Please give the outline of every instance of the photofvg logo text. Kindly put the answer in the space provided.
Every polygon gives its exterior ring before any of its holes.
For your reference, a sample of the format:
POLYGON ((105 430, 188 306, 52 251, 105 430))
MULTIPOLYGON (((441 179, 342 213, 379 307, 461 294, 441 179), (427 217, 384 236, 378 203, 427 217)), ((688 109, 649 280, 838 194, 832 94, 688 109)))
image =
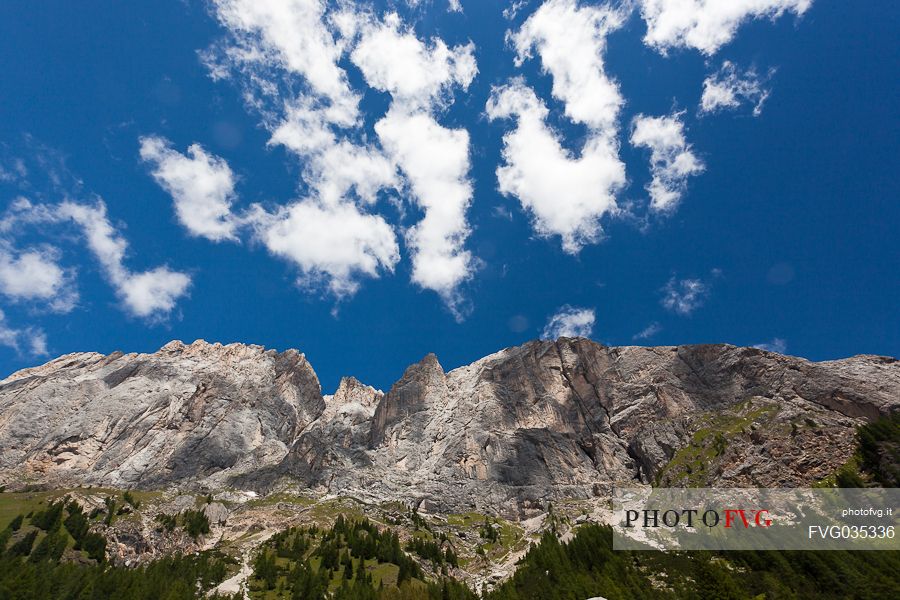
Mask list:
POLYGON ((613 548, 625 550, 764 550, 900 549, 898 545, 896 508, 900 507, 900 490, 880 488, 852 489, 788 488, 771 489, 749 488, 618 488, 613 491, 613 548))
POLYGON ((634 510, 626 510, 623 527, 642 527, 646 528, 667 527, 674 528, 682 525, 691 528, 702 526, 707 528, 722 527, 726 529, 743 526, 743 528, 758 527, 770 527, 772 523, 769 509, 726 508, 719 510, 709 508, 703 509, 670 508, 666 510, 654 509, 634 510))

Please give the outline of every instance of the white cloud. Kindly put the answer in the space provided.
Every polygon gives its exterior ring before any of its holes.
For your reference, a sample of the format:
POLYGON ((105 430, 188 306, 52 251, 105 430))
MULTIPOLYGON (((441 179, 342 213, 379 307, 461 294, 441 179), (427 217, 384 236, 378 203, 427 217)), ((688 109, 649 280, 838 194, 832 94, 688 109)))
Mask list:
POLYGON ((254 66, 263 68, 275 66, 302 77, 315 97, 324 100, 323 114, 329 122, 348 126, 354 124, 358 116, 358 95, 352 91, 346 73, 338 64, 345 50, 343 42, 332 33, 325 18, 326 4, 323 0, 213 0, 219 21, 234 34, 237 44, 225 50, 231 63, 252 69, 247 74, 251 78, 259 75, 252 70, 254 66))
POLYGON ((740 72, 732 62, 725 60, 719 71, 707 77, 703 83, 703 88, 699 113, 713 113, 720 110, 737 108, 745 102, 753 105, 753 115, 757 116, 761 113, 763 105, 771 92, 764 88, 765 82, 774 73, 774 69, 769 71, 766 77, 762 79, 753 67, 740 72))
POLYGON ((657 334, 662 331, 662 326, 657 322, 653 322, 648 325, 644 329, 632 336, 632 340, 645 340, 653 337, 657 334))
POLYGON ((669 49, 685 47, 697 49, 707 55, 712 55, 722 46, 731 41, 740 25, 747 20, 757 18, 768 18, 774 21, 788 11, 801 16, 812 4, 812 0, 639 0, 641 14, 647 25, 647 32, 644 38, 645 43, 664 53, 669 49))
POLYGON ((361 39, 351 54, 351 59, 360 69, 370 87, 392 94, 392 102, 387 114, 375 124, 375 130, 385 151, 405 176, 411 200, 424 211, 423 219, 407 231, 406 237, 413 261, 412 281, 418 286, 437 292, 457 318, 461 318, 459 286, 472 276, 476 262, 464 246, 470 231, 466 215, 472 196, 472 186, 468 179, 469 163, 469 135, 465 130, 442 127, 433 113, 451 101, 453 87, 467 88, 477 72, 472 43, 450 48, 439 38, 426 45, 409 30, 403 28, 397 14, 387 14, 383 23, 366 22, 361 27, 361 39))
POLYGON ((18 353, 22 353, 24 347, 28 353, 33 356, 44 356, 48 354, 46 336, 42 329, 30 327, 23 329, 18 329, 11 327, 8 323, 4 312, 0 309, 0 345, 11 348, 18 353))
POLYGON ((28 173, 25 163, 21 158, 11 158, 8 165, 0 164, 0 182, 13 183, 24 180, 27 177, 28 173))
MULTIPOLYGON (((0 230, 8 236, 16 226, 58 224, 70 221, 80 228, 86 240, 88 248, 98 261, 106 278, 112 284, 123 304, 123 309, 135 316, 152 320, 160 320, 173 310, 178 299, 186 295, 191 282, 189 276, 162 266, 143 272, 133 272, 124 265, 128 243, 116 230, 108 219, 105 204, 99 199, 94 205, 82 204, 67 200, 57 205, 45 204, 33 204, 26 199, 21 198, 14 202, 0 224, 0 230)), ((63 292, 54 300, 65 299, 67 295, 63 292)), ((48 289, 45 282, 43 292, 48 289)))
POLYGON ((565 113, 573 122, 585 124, 595 130, 605 130, 614 135, 619 110, 623 103, 617 84, 606 76, 603 60, 607 35, 622 26, 626 14, 606 6, 578 6, 577 0, 548 0, 509 38, 518 54, 517 63, 521 64, 530 54, 533 48, 537 49, 544 71, 553 76, 552 96, 565 103, 565 113))
POLYGON ((257 237, 272 253, 297 263, 304 283, 323 282, 338 297, 356 292, 361 277, 375 277, 394 268, 399 256, 394 229, 383 217, 371 214, 383 190, 397 190, 424 212, 424 218, 405 233, 413 264, 412 279, 418 286, 438 292, 458 318, 459 285, 472 275, 476 262, 463 247, 470 230, 465 216, 470 200, 468 132, 441 127, 434 113, 451 103, 453 88, 467 88, 477 72, 472 43, 451 47, 438 37, 423 43, 395 12, 381 18, 348 2, 328 11, 324 2, 304 0, 283 3, 215 0, 220 21, 233 33, 234 44, 223 49, 219 63, 208 61, 215 77, 236 70, 244 85, 249 104, 260 113, 272 134, 270 144, 283 146, 303 161, 303 178, 309 189, 308 196, 286 207, 266 210, 257 206, 250 217, 257 237), (340 62, 345 55, 359 68, 368 86, 392 94, 389 113, 375 125, 380 147, 366 141, 358 111, 359 94, 352 89, 340 62), (341 242, 350 246, 334 256, 334 238, 318 235, 299 240, 311 232, 299 215, 316 223, 338 224, 337 215, 347 216, 353 225, 341 242), (307 87, 295 85, 297 76, 307 87))
POLYGON ((302 98, 286 107, 285 115, 273 130, 270 145, 282 145, 305 162, 304 178, 313 195, 326 204, 335 204, 343 201, 353 192, 362 203, 375 204, 380 190, 398 187, 396 167, 380 150, 371 145, 359 145, 344 139, 339 140, 332 129, 308 99, 302 98))
POLYGON ((606 75, 603 60, 607 35, 622 25, 624 14, 607 7, 580 6, 573 0, 548 0, 526 20, 518 32, 509 34, 520 64, 536 49, 543 68, 553 79, 552 95, 564 104, 565 113, 572 121, 586 125, 589 131, 579 157, 564 149, 558 134, 546 124, 548 109, 522 79, 515 79, 506 85, 493 90, 486 108, 489 119, 516 118, 516 128, 504 135, 503 164, 496 169, 500 191, 518 198, 524 209, 532 215, 533 228, 540 237, 560 235, 564 251, 576 255, 584 245, 598 241, 602 236, 601 217, 618 211, 615 196, 625 184, 625 167, 618 155, 618 117, 623 101, 617 84, 606 75))
POLYGON ((624 164, 619 160, 616 142, 605 135, 591 136, 587 139, 579 157, 575 157, 563 147, 557 134, 545 122, 548 112, 546 107, 522 80, 518 79, 502 87, 493 90, 486 108, 489 119, 517 118, 517 127, 504 135, 503 164, 497 168, 499 188, 503 194, 515 196, 532 216, 533 229, 542 237, 561 236, 563 249, 570 254, 577 254, 584 245, 598 241, 602 235, 601 217, 617 211, 615 195, 626 183, 624 164))
POLYGON ((687 316, 691 314, 704 303, 709 294, 709 285, 699 279, 688 279, 678 280, 673 276, 663 289, 662 306, 670 311, 683 316, 687 316))
POLYGON ((298 283, 307 288, 322 285, 339 299, 357 292, 360 277, 378 277, 383 271, 393 271, 399 252, 394 230, 382 217, 364 213, 355 203, 374 205, 381 190, 398 186, 396 167, 378 148, 344 139, 345 129, 359 126, 358 94, 352 90, 344 70, 338 63, 347 51, 348 40, 357 36, 363 17, 348 6, 326 15, 326 4, 318 0, 267 1, 215 0, 218 18, 233 35, 234 43, 224 48, 222 63, 211 65, 217 77, 226 68, 236 68, 249 105, 259 112, 271 134, 270 145, 282 145, 301 160, 308 192, 304 198, 268 210, 257 204, 240 219, 272 255, 283 258, 299 269, 298 283))
POLYGON ((357 293, 360 277, 379 277, 382 272, 392 272, 399 258, 399 249, 393 228, 380 216, 363 213, 351 200, 351 192, 359 203, 371 205, 377 201, 379 190, 398 185, 395 165, 377 149, 338 139, 316 110, 298 103, 288 110, 285 118, 273 132, 271 143, 282 145, 306 159, 304 175, 311 191, 308 197, 271 210, 255 205, 239 222, 254 229, 254 236, 273 255, 287 260, 299 269, 298 285, 311 289, 321 284, 339 299, 357 293))
POLYGON ((693 153, 690 146, 685 140, 683 124, 680 119, 680 115, 676 113, 670 116, 654 117, 639 115, 634 119, 630 141, 634 146, 649 148, 651 152, 650 163, 652 179, 647 188, 651 198, 651 209, 657 211, 669 211, 676 207, 686 188, 688 177, 704 171, 704 165, 693 153))
POLYGON ((0 243, 0 293, 15 302, 24 301, 39 301, 55 312, 68 313, 74 308, 78 300, 78 293, 74 286, 74 272, 59 266, 60 252, 55 248, 48 246, 17 253, 9 248, 5 248, 0 243))
POLYGON ((542 339, 554 340, 560 337, 591 337, 595 320, 595 313, 594 309, 580 308, 564 305, 549 319, 541 334, 542 339))
POLYGON ((6 322, 5 315, 1 309, 0 311, 0 345, 12 348, 18 351, 19 349, 19 331, 11 328, 6 322))
POLYGON ((351 54, 351 59, 362 71, 369 87, 391 93, 395 109, 402 108, 409 110, 429 108, 448 94, 452 85, 467 88, 477 73, 473 43, 450 48, 439 38, 433 40, 430 47, 419 40, 411 30, 403 29, 397 13, 389 13, 382 22, 367 21, 363 26, 360 40, 351 54))
MULTIPOLYGON (((462 13, 463 9, 461 4, 461 0, 447 0, 447 12, 455 12, 462 13)), ((406 4, 413 8, 417 8, 423 4, 423 0, 406 0, 406 4)))
POLYGON ((59 218, 71 220, 82 228, 89 248, 100 263, 107 278, 114 287, 128 313, 143 318, 156 319, 163 318, 174 309, 177 300, 186 294, 191 281, 189 276, 162 266, 145 272, 135 273, 126 268, 124 262, 128 243, 115 229, 108 219, 105 204, 100 200, 93 206, 64 201, 55 210, 59 218))
POLYGON ((251 218, 258 238, 272 254, 292 261, 301 271, 300 284, 313 285, 323 282, 337 298, 355 293, 359 287, 358 275, 377 277, 381 271, 392 271, 399 258, 399 250, 393 230, 380 216, 363 214, 353 204, 321 205, 310 199, 293 204, 273 214, 256 207, 256 214, 251 218))
POLYGON ((776 337, 769 342, 757 344, 752 347, 769 352, 784 354, 787 349, 787 344, 784 339, 776 337))
POLYGON ((172 149, 169 141, 163 138, 153 136, 140 138, 140 155, 143 160, 153 165, 152 174, 157 183, 171 195, 174 201, 176 216, 192 235, 203 237, 213 241, 236 240, 235 225, 231 209, 234 198, 234 176, 226 161, 219 157, 208 154, 199 144, 193 144, 189 147, 187 156, 172 149))
MULTIPOLYGON (((154 321, 161 320, 175 308, 177 300, 186 294, 191 281, 189 276, 163 266, 140 272, 130 271, 125 264, 128 243, 109 221, 106 206, 99 198, 92 204, 67 199, 59 203, 32 203, 27 197, 19 196, 12 201, 0 218, 0 293, 15 302, 28 302, 31 308, 37 307, 65 313, 71 311, 79 300, 75 283, 76 269, 61 266, 62 252, 59 248, 45 244, 17 250, 17 239, 33 228, 41 236, 54 235, 57 228, 62 230, 60 239, 73 240, 69 229, 74 228, 86 242, 88 249, 98 260, 103 276, 113 287, 123 310, 135 316, 154 321)), ((49 186, 50 192, 67 198, 80 195, 83 183, 70 173, 59 153, 40 146, 33 155, 44 185, 49 186)), ((29 333, 28 347, 39 354, 46 346, 46 336, 29 333)))
POLYGON ((48 354, 46 333, 40 329, 30 328, 26 330, 28 352, 34 356, 47 356, 48 354))
POLYGON ((512 20, 516 18, 520 10, 524 8, 531 0, 513 0, 502 12, 503 17, 508 20, 512 20))
POLYGON ((185 295, 190 285, 191 280, 186 274, 170 270, 164 266, 140 273, 126 272, 125 278, 110 274, 110 278, 117 289, 129 312, 138 317, 154 319, 160 319, 169 314, 175 307, 178 299, 185 295))
POLYGON ((376 124, 376 131, 385 148, 406 175, 412 194, 425 213, 423 218, 407 232, 407 241, 412 252, 413 264, 412 281, 423 288, 433 290, 440 294, 452 310, 458 310, 458 286, 470 277, 474 268, 473 256, 463 248, 470 231, 466 217, 472 194, 472 188, 467 178, 469 167, 469 136, 465 130, 444 128, 437 123, 432 116, 421 112, 411 113, 391 109, 387 116, 376 124))

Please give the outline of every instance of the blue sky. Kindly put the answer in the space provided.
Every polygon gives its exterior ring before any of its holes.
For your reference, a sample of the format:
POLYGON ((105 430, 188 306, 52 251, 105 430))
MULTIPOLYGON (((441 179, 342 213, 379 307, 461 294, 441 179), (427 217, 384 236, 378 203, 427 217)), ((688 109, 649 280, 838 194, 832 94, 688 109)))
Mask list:
POLYGON ((900 10, 892 3, 841 3, 801 0, 734 1, 720 12, 701 3, 675 13, 669 0, 602 3, 549 0, 510 4, 483 0, 352 3, 221 0, 141 3, 11 0, 0 5, 0 369, 4 374, 69 351, 153 351, 172 339, 256 343, 279 349, 295 347, 307 353, 328 392, 347 373, 386 389, 407 365, 434 351, 447 369, 539 336, 578 332, 610 345, 724 342, 768 347, 816 360, 866 353, 900 355, 900 293, 897 32, 900 10))

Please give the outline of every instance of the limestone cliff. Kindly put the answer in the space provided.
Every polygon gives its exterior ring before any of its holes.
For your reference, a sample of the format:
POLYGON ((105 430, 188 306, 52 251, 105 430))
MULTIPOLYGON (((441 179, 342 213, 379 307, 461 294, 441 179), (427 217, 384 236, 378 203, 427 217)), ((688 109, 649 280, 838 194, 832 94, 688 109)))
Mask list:
POLYGON ((900 408, 900 362, 891 358, 867 356, 818 363, 749 348, 720 345, 665 347, 606 347, 587 340, 562 338, 509 348, 447 373, 433 354, 411 366, 386 394, 346 377, 334 395, 323 397, 314 371, 301 353, 291 350, 280 353, 257 346, 172 342, 154 354, 72 354, 14 374, 0 383, 0 482, 8 486, 96 484, 126 487, 244 488, 263 492, 293 484, 320 493, 341 493, 372 499, 412 500, 446 510, 481 509, 525 514, 550 499, 604 496, 613 485, 653 482, 672 485, 790 486, 808 484, 831 473, 853 454, 855 425, 900 408))
POLYGON ((65 355, 42 366, 20 371, 0 382, 0 476, 7 485, 42 483, 54 485, 103 484, 121 487, 161 487, 176 483, 204 481, 209 486, 226 485, 230 478, 282 460, 299 433, 324 410, 318 379, 303 355, 293 350, 279 353, 256 346, 239 344, 221 345, 199 341, 189 345, 174 341, 153 354, 112 354, 82 353, 65 355))

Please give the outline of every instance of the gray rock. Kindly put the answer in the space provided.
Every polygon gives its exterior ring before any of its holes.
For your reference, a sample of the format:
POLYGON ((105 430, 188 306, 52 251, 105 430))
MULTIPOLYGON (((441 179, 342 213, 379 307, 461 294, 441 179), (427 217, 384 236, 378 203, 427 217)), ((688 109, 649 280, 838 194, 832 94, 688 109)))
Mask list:
MULTIPOLYGON (((534 342, 505 350, 446 374, 433 354, 412 366, 381 400, 373 416, 364 459, 310 462, 296 459, 334 451, 334 445, 300 436, 302 452, 291 452, 279 471, 324 486, 328 491, 374 498, 410 498, 427 510, 499 510, 520 516, 537 512, 547 499, 607 496, 613 486, 661 481, 670 485, 697 484, 699 475, 666 468, 674 456, 706 431, 723 434, 721 454, 709 457, 701 483, 739 486, 804 485, 830 474, 853 453, 855 426, 890 411, 900 405, 900 362, 875 356, 819 363, 747 348, 719 345, 654 348, 608 348, 583 339, 561 339, 555 342, 534 342)), ((358 438, 366 427, 357 423, 353 435, 358 438)))
POLYGON ((215 524, 222 525, 226 523, 229 513, 229 511, 224 504, 218 502, 214 502, 204 506, 203 512, 211 524, 215 524))
POLYGON ((27 482, 55 485, 100 484, 122 487, 160 487, 183 482, 203 482, 210 487, 223 487, 231 478, 281 461, 301 430, 325 409, 317 377, 303 355, 291 350, 282 353, 242 344, 220 345, 198 341, 188 345, 173 341, 152 355, 79 353, 63 356, 44 365, 15 373, 0 383, 0 479, 6 483, 27 482))
POLYGON ((653 482, 669 485, 795 486, 808 484, 832 472, 853 454, 855 426, 897 409, 900 404, 900 362, 891 358, 867 356, 817 363, 753 349, 722 345, 663 347, 606 347, 587 340, 561 338, 506 349, 446 373, 433 354, 410 367, 386 395, 349 377, 332 396, 322 396, 317 377, 303 355, 291 349, 281 353, 255 346, 172 342, 154 354, 72 354, 14 374, 0 383, 0 483, 9 486, 99 484, 123 487, 269 491, 287 482, 321 493, 341 493, 374 500, 399 499, 427 510, 477 510, 523 516, 541 512, 548 501, 564 498, 583 499, 608 495, 613 486, 653 482))

